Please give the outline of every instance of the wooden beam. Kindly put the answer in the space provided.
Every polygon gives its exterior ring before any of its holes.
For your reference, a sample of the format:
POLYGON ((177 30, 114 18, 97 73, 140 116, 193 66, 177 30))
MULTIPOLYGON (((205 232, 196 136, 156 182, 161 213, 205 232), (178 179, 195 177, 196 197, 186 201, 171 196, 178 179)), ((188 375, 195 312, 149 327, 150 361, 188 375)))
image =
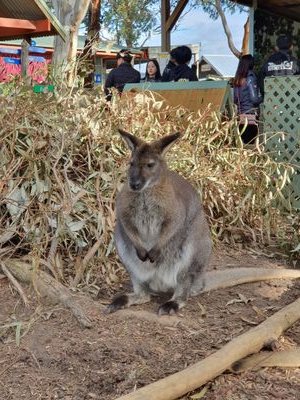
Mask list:
POLYGON ((50 22, 53 27, 63 40, 64 41, 66 41, 66 34, 65 30, 59 21, 56 17, 51 11, 44 0, 34 0, 35 3, 43 13, 45 16, 50 22))
POLYGON ((163 52, 171 51, 170 50, 170 30, 167 29, 166 25, 168 20, 170 16, 170 0, 162 0, 161 3, 161 48, 163 52))
POLYGON ((35 26, 35 31, 36 33, 43 32, 50 32, 51 30, 51 24, 49 20, 47 19, 44 19, 40 20, 31 21, 35 26))
POLYGON ((26 35, 34 33, 46 33, 51 32, 51 25, 50 21, 46 19, 38 20, 28 20, 8 18, 0 18, 0 37, 4 37, 3 38, 16 35, 20 36, 22 35, 26 35))
POLYGON ((17 36, 19 37, 24 35, 25 36, 29 33, 33 32, 32 30, 30 31, 25 29, 9 28, 2 28, 0 25, 0 38, 5 38, 17 36))
POLYGON ((32 22, 28 20, 18 19, 8 18, 4 18, 0 17, 0 27, 3 28, 14 29, 19 30, 17 29, 24 30, 33 31, 35 30, 35 26, 32 22))
POLYGON ((172 29, 175 25, 182 13, 189 0, 179 0, 174 10, 168 19, 166 23, 166 29, 169 31, 173 30, 172 29))

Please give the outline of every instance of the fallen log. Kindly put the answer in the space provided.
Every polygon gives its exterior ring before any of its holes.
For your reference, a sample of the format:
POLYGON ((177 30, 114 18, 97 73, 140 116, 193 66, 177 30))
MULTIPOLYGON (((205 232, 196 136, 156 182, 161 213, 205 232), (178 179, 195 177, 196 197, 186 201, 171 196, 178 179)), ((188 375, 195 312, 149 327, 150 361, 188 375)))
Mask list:
POLYGON ((239 373, 243 372, 247 370, 257 370, 264 367, 270 367, 293 368, 300 368, 300 347, 297 348, 281 351, 272 352, 270 351, 261 352, 257 354, 254 354, 239 361, 233 364, 230 369, 233 372, 239 373))
POLYGON ((71 294, 71 293, 67 288, 44 271, 40 270, 35 271, 32 264, 22 261, 14 259, 8 259, 4 262, 6 267, 15 278, 20 281, 28 284, 32 283, 40 296, 47 299, 52 304, 62 304, 65 308, 69 309, 76 318, 82 327, 89 328, 93 325, 92 324, 79 303, 77 298, 71 294))
POLYGON ((280 269, 262 268, 244 267, 242 268, 233 268, 215 271, 210 271, 206 273, 206 283, 203 292, 207 292, 213 290, 234 286, 246 283, 269 280, 276 279, 295 279, 300 278, 300 270, 292 269, 280 269))
POLYGON ((174 400, 185 394, 198 388, 219 375, 229 368, 235 362, 245 357, 250 354, 258 352, 265 344, 277 339, 280 335, 300 318, 300 297, 298 299, 273 315, 256 327, 251 329, 247 332, 235 338, 219 350, 201 361, 181 371, 142 388, 132 393, 120 397, 115 400, 174 400))

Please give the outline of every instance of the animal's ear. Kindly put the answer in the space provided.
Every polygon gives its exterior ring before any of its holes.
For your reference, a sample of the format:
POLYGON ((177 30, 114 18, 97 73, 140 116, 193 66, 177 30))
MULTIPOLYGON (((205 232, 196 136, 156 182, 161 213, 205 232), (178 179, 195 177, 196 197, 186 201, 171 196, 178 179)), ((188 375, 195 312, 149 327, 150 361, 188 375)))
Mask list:
POLYGON ((119 132, 122 137, 131 151, 133 152, 136 148, 137 147, 143 143, 140 139, 125 131, 121 129, 118 129, 119 132))
POLYGON ((158 140, 154 143, 154 145, 163 156, 171 147, 181 136, 182 135, 178 132, 171 135, 166 136, 158 140))

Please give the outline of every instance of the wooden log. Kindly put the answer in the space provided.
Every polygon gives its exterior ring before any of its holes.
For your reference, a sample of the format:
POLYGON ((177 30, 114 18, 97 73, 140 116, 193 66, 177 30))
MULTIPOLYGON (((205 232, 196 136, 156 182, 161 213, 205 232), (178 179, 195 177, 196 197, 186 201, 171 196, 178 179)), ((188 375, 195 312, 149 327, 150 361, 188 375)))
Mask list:
POLYGON ((196 389, 203 385, 210 380, 215 378, 229 368, 235 362, 245 357, 250 354, 258 352, 265 344, 277 338, 300 318, 300 297, 298 299, 273 315, 256 327, 251 329, 247 332, 235 338, 219 350, 201 361, 181 371, 142 388, 132 393, 120 397, 116 400, 174 400, 184 395, 188 392, 196 389))
POLYGON ((77 298, 71 294, 71 293, 67 288, 44 271, 40 270, 35 271, 32 264, 22 261, 14 259, 7 259, 4 263, 14 277, 20 281, 27 283, 32 283, 40 296, 45 298, 53 304, 61 304, 72 312, 82 327, 89 328, 93 325, 86 315, 77 298))
POLYGON ((290 350, 278 351, 274 352, 270 351, 266 352, 266 351, 255 354, 238 361, 231 366, 230 370, 234 372, 239 373, 243 372, 247 370, 257 370, 264 367, 271 367, 294 368, 300 368, 300 347, 297 348, 289 349, 290 350))

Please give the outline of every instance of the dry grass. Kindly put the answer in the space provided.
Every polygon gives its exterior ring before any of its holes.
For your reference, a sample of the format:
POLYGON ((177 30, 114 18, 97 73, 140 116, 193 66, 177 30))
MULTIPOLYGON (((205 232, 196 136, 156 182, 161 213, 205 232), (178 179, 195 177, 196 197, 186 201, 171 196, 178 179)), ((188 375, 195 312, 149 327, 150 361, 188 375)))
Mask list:
POLYGON ((236 121, 222 121, 219 114, 211 114, 208 109, 204 114, 190 114, 186 110, 163 108, 161 102, 155 102, 150 96, 146 99, 117 99, 108 107, 100 91, 85 92, 80 91, 51 95, 36 95, 18 88, 14 94, 0 96, 0 194, 0 255, 7 257, 29 256, 37 266, 47 267, 58 280, 76 286, 82 279, 89 280, 91 272, 87 266, 97 264, 97 271, 109 285, 119 279, 121 268, 114 254, 113 236, 115 196, 125 175, 128 154, 117 132, 117 126, 130 131, 146 140, 150 140, 175 131, 185 132, 184 137, 169 155, 169 166, 188 178, 199 189, 209 218, 215 241, 224 241, 233 246, 238 244, 283 246, 288 243, 291 250, 299 243, 299 216, 290 215, 276 206, 280 203, 281 191, 287 181, 291 170, 274 162, 264 153, 255 149, 245 149, 236 135, 236 121))

